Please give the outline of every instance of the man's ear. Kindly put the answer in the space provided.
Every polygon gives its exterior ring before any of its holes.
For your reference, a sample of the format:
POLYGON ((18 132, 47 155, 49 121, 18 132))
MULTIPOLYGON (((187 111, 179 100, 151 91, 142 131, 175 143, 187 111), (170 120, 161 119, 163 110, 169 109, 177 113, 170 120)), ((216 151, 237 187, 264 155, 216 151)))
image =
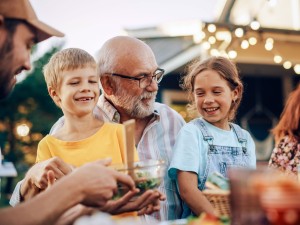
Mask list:
POLYGON ((113 95, 114 93, 114 87, 115 89, 113 82, 111 82, 111 79, 107 76, 102 76, 100 79, 101 85, 105 94, 109 95, 113 95))
POLYGON ((56 105, 60 107, 60 104, 61 100, 56 90, 50 86, 48 88, 48 92, 51 97, 56 105))

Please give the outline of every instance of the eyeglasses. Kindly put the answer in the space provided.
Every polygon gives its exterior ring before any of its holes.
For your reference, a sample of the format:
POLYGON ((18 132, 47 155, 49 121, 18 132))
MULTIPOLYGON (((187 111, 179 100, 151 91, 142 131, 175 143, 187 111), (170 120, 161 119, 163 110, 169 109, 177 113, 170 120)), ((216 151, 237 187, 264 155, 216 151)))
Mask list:
POLYGON ((137 77, 132 77, 120 74, 115 73, 111 73, 111 75, 119 77, 126 79, 135 80, 135 81, 139 81, 139 87, 141 88, 145 88, 151 84, 153 80, 154 81, 159 84, 162 79, 165 71, 166 70, 159 68, 158 69, 157 68, 153 74, 154 75, 145 75, 147 74, 140 75, 137 77))

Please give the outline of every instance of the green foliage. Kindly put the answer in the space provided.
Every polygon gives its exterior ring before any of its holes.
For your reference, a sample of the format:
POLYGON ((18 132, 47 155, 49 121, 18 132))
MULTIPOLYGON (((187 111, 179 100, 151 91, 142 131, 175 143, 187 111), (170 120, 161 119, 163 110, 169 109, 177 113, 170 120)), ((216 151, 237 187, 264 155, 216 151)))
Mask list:
POLYGON ((61 49, 61 45, 57 47, 54 47, 33 63, 33 70, 22 82, 18 83, 10 96, 5 100, 0 102, 0 145, 4 151, 5 158, 11 161, 16 162, 23 160, 24 156, 27 163, 34 163, 37 144, 41 138, 47 134, 54 123, 62 114, 60 109, 54 104, 48 93, 47 88, 42 71, 43 66, 47 63, 52 55, 56 52, 61 49), (16 131, 16 127, 20 124, 27 124, 30 128, 30 134, 24 137, 20 137, 16 131))

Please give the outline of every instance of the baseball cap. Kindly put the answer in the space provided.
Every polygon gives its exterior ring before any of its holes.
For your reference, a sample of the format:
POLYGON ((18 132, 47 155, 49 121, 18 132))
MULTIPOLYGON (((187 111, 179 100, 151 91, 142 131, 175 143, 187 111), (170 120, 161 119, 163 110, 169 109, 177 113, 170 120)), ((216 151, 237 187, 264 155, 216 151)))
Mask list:
POLYGON ((63 33, 40 21, 34 11, 29 1, 30 0, 0 0, 0 15, 3 15, 5 19, 6 18, 16 19, 20 19, 25 21, 34 27, 37 31, 37 42, 40 42, 53 36, 62 37, 65 35, 63 33))

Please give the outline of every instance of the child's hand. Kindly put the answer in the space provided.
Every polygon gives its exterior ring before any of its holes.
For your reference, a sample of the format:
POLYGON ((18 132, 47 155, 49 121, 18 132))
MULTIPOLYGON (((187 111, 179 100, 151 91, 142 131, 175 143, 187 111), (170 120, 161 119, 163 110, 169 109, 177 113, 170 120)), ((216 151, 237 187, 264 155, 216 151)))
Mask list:
POLYGON ((47 173, 47 177, 48 183, 47 189, 48 189, 53 185, 54 185, 56 179, 55 176, 54 172, 51 170, 50 169, 47 173))

